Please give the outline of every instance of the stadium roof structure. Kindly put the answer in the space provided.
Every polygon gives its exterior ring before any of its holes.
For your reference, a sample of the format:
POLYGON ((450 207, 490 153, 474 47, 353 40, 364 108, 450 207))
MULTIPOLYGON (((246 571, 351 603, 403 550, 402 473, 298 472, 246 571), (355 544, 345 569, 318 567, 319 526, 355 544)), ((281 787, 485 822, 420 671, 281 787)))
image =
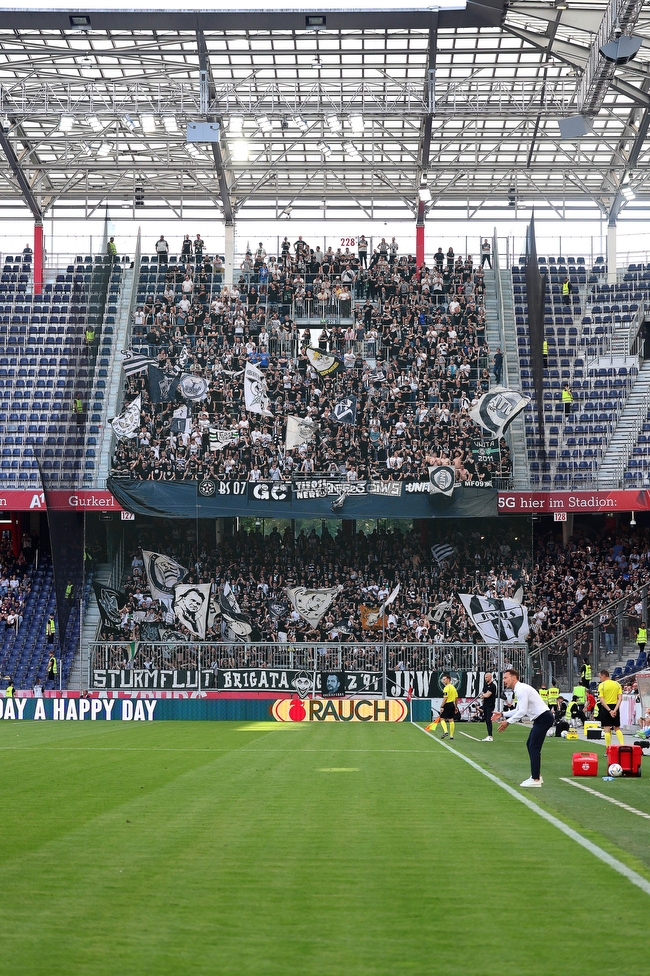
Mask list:
POLYGON ((537 213, 615 218, 623 206, 639 217, 650 200, 650 8, 640 0, 469 0, 459 5, 396 10, 218 11, 1 10, 0 21, 0 214, 19 217, 31 210, 37 220, 56 209, 57 218, 88 218, 108 204, 147 217, 147 208, 168 208, 178 215, 206 207, 229 223, 238 217, 277 218, 292 214, 310 219, 346 215, 383 219, 414 218, 421 207, 431 216, 513 215, 534 205, 537 213), (641 39, 637 55, 622 65, 606 60, 600 49, 620 36, 641 39), (219 126, 219 142, 187 142, 187 129, 199 123, 219 126), (559 122, 567 120, 571 132, 561 132, 559 122))

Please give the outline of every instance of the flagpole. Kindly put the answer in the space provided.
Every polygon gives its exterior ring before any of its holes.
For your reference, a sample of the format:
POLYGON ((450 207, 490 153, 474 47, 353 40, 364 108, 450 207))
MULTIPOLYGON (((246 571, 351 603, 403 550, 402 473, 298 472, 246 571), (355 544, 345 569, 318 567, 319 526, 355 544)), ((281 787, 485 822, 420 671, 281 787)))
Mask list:
POLYGON ((387 673, 386 650, 386 645, 385 624, 386 622, 385 609, 384 605, 382 616, 382 653, 383 685, 383 697, 385 701, 387 698, 387 673))

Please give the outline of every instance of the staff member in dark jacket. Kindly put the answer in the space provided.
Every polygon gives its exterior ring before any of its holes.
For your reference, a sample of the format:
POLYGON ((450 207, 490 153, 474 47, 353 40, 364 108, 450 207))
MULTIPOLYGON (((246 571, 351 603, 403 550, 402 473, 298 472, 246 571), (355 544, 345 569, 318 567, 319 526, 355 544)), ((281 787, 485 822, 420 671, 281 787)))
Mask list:
POLYGON ((482 741, 493 741, 492 731, 493 733, 492 718, 496 703, 497 692, 497 688, 494 682, 492 673, 486 673, 483 688, 480 696, 482 701, 483 715, 487 730, 487 735, 482 741))

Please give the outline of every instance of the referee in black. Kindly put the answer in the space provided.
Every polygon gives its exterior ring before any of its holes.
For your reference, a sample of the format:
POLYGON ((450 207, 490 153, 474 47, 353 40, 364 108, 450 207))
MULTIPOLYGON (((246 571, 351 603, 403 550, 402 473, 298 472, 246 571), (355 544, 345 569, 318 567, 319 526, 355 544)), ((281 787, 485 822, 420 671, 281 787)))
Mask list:
POLYGON ((480 696, 482 703, 483 715, 487 730, 487 736, 481 741, 493 741, 493 733, 492 718, 496 703, 497 689, 493 679, 493 674, 489 672, 485 674, 483 688, 480 696))

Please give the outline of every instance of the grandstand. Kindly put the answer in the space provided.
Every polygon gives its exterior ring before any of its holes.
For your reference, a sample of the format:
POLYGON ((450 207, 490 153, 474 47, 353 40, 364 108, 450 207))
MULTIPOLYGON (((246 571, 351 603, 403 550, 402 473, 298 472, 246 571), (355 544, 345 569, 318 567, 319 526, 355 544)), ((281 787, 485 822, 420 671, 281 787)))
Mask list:
POLYGON ((504 712, 512 704, 503 671, 514 667, 535 689, 558 688, 557 720, 576 691, 597 695, 601 668, 620 683, 624 744, 631 745, 650 700, 647 636, 650 545, 650 253, 645 232, 650 191, 650 19, 642 0, 443 0, 431 7, 379 0, 369 9, 278 9, 242 0, 237 10, 208 10, 196 0, 167 11, 143 0, 140 10, 72 9, 37 3, 1 11, 0 40, 0 712, 6 780, 5 972, 278 973, 373 974, 438 971, 540 975, 554 965, 576 974, 603 964, 603 947, 584 937, 601 907, 604 875, 631 976, 648 968, 635 928, 638 899, 650 893, 647 821, 650 799, 643 782, 570 779, 564 739, 544 744, 544 807, 517 790, 526 761, 522 730, 483 739, 480 691, 492 672, 504 712), (432 742, 446 674, 460 694, 454 741, 432 742), (548 868, 559 857, 566 866, 559 897, 548 868))

